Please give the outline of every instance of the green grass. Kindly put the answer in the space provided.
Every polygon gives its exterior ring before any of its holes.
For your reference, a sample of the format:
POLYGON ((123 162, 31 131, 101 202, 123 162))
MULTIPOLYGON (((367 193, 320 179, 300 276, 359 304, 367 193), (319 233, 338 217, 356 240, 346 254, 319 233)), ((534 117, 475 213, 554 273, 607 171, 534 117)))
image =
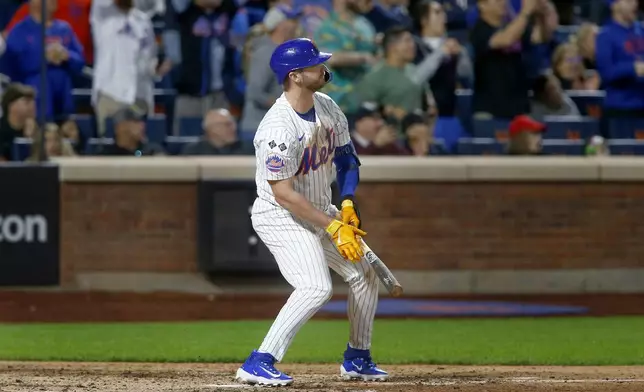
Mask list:
MULTIPOLYGON (((375 326, 373 354, 379 363, 473 364, 552 365, 627 365, 644 364, 644 317, 615 317, 610 318, 491 319, 447 320, 378 320, 375 326)), ((0 360, 120 361, 165 362, 239 362, 260 343, 271 323, 266 321, 237 321, 231 322, 83 324, 0 324, 0 360)), ((284 361, 326 363, 337 362, 341 357, 348 334, 348 323, 344 321, 311 321, 301 330, 284 361)))

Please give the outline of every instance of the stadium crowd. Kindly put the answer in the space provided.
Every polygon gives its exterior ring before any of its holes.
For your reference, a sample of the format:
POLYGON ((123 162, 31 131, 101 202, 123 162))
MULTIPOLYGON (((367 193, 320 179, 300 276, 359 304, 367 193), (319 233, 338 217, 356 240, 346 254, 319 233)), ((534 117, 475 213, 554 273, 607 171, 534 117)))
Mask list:
POLYGON ((324 89, 343 108, 350 122, 353 141, 359 154, 380 155, 519 154, 644 154, 644 39, 637 0, 575 1, 573 9, 549 0, 277 0, 268 3, 253 0, 0 0, 0 72, 3 84, 0 125, 0 161, 37 160, 43 150, 45 156, 103 155, 138 156, 166 154, 179 155, 253 154, 252 135, 266 112, 282 91, 268 64, 272 51, 280 43, 295 37, 310 36, 321 50, 334 53, 328 64, 335 77, 324 89), (40 105, 41 69, 46 68, 46 97, 40 105), (43 144, 36 136, 44 122, 43 144), (41 38, 42 23, 47 27, 45 43, 41 38), (41 61, 44 44, 46 65, 41 61), (42 21, 42 6, 47 17, 42 21))

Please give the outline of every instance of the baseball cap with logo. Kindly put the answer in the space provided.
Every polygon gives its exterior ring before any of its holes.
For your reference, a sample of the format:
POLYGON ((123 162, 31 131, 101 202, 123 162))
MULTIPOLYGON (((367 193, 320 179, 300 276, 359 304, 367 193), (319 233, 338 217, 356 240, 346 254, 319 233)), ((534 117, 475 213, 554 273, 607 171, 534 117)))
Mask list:
POLYGON ((266 14, 263 20, 263 24, 268 32, 272 31, 282 22, 286 20, 292 19, 296 19, 300 17, 302 13, 300 10, 295 10, 285 5, 281 4, 270 9, 266 14))

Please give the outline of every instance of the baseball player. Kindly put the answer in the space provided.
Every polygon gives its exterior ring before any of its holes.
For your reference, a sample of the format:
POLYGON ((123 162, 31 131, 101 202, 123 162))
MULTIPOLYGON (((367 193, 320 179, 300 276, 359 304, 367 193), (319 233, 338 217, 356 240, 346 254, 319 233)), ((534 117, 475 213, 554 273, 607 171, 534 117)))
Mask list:
POLYGON ((384 380, 389 376, 372 361, 370 350, 374 316, 377 304, 379 283, 376 275, 366 262, 362 262, 363 253, 358 236, 367 235, 360 228, 359 213, 353 197, 359 181, 359 160, 351 143, 346 117, 331 98, 317 91, 332 79, 332 75, 324 64, 332 55, 320 51, 310 39, 298 38, 279 45, 272 54, 270 65, 284 90, 260 123, 254 141, 256 152, 256 182, 258 196, 253 205, 251 217, 254 229, 273 255, 282 274, 294 290, 275 320, 258 350, 253 351, 236 373, 236 380, 245 383, 275 386, 292 384, 293 379, 275 368, 275 363, 281 361, 298 331, 332 297, 332 284, 329 266, 349 284, 348 316, 350 323, 350 334, 340 371, 343 379, 384 380), (336 177, 343 201, 341 211, 332 205, 330 185, 336 177))

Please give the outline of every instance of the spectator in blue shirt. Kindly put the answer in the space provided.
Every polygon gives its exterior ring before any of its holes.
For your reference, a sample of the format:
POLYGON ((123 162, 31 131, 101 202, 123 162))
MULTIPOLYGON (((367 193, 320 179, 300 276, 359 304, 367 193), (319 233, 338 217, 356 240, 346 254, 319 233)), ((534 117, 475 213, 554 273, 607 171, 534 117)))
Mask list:
POLYGON ((604 102, 604 117, 644 117, 644 28, 636 19, 638 5, 637 0, 606 0, 611 9, 612 20, 605 24, 597 37, 596 46, 596 63, 606 94, 604 102))
POLYGON ((46 27, 46 41, 41 43, 41 8, 42 4, 41 0, 30 0, 30 15, 15 26, 8 35, 6 52, 2 58, 2 71, 14 81, 22 83, 32 87, 38 92, 40 85, 42 45, 46 45, 47 74, 46 121, 63 121, 74 112, 74 103, 72 93, 72 77, 80 74, 85 64, 83 53, 83 49, 69 24, 61 20, 53 19, 53 13, 56 9, 57 5, 55 0, 44 0, 47 14, 46 27))

